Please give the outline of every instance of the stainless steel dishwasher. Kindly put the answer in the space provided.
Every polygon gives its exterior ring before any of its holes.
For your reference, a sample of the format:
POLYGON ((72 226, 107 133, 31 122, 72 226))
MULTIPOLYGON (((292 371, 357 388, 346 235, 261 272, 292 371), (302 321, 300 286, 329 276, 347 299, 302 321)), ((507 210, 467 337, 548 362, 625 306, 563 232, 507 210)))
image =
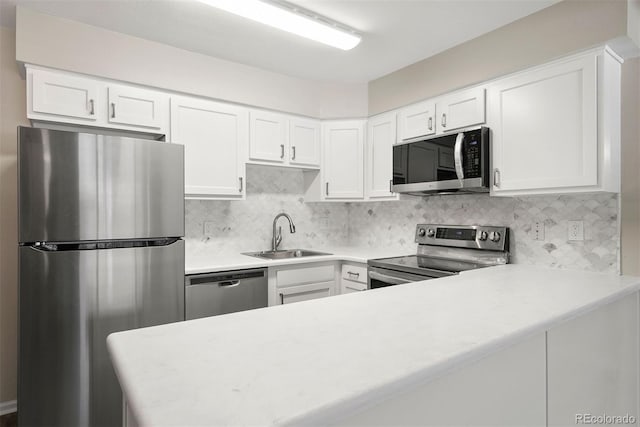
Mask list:
POLYGON ((266 269, 238 270, 185 276, 185 316, 187 320, 224 314, 258 308, 266 307, 268 303, 267 280, 266 269))

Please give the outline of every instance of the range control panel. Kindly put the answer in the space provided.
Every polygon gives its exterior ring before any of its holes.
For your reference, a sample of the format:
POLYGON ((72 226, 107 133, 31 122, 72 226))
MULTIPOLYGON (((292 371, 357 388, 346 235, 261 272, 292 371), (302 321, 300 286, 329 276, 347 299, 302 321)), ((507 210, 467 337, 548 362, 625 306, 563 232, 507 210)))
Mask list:
POLYGON ((498 251, 509 251, 509 231, 508 227, 499 226, 455 225, 418 224, 416 228, 415 242, 419 244, 441 246, 491 250, 498 251))

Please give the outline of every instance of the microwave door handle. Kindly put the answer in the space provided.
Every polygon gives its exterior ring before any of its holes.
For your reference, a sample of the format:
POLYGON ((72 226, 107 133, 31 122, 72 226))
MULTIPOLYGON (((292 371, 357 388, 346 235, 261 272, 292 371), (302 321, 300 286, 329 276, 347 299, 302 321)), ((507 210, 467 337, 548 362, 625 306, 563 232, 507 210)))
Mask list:
POLYGON ((455 143, 454 152, 454 159, 456 175, 459 180, 464 180, 463 160, 462 155, 463 142, 465 134, 461 132, 457 134, 455 143))

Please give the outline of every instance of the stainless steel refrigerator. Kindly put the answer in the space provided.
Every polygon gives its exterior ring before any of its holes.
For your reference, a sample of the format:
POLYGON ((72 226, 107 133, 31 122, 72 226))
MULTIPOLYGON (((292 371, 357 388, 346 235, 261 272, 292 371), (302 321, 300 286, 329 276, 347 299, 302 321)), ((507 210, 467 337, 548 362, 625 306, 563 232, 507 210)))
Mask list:
POLYGON ((20 127, 18 131, 19 218, 19 347, 18 422, 19 426, 121 426, 122 395, 107 353, 106 336, 112 332, 184 320, 184 176, 183 146, 146 140, 20 127))

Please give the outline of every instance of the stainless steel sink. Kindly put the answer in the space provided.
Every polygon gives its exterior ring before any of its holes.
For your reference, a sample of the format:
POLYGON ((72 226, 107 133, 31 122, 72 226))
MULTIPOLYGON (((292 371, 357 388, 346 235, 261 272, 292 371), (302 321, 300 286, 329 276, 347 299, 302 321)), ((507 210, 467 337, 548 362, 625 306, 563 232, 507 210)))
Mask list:
POLYGON ((300 249, 291 249, 289 250, 266 251, 245 253, 243 254, 246 255, 266 259, 283 259, 305 257, 327 255, 333 255, 329 253, 308 250, 300 249))

